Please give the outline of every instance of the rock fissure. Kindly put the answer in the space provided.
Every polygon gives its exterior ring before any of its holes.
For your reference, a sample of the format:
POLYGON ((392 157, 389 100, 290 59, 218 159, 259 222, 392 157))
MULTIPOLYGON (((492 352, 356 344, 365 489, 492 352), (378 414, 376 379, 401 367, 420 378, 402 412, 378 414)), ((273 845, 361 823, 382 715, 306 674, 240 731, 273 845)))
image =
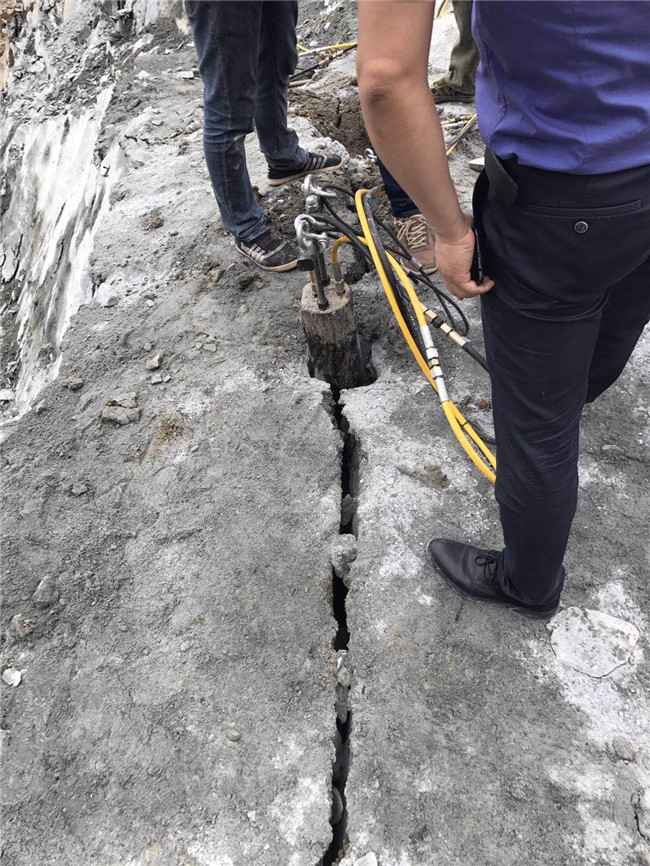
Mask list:
MULTIPOLYGON (((351 677, 348 659, 350 632, 347 619, 346 600, 348 589, 345 580, 345 569, 333 559, 332 568, 332 610, 338 627, 332 644, 337 657, 335 754, 332 771, 331 812, 332 839, 319 866, 330 866, 340 861, 347 845, 347 827, 348 817, 345 790, 348 775, 350 758, 350 741, 352 721, 349 697, 351 677)), ((337 389, 332 388, 333 402, 331 408, 332 420, 342 435, 343 443, 341 455, 341 517, 339 535, 349 538, 354 537, 354 509, 349 506, 354 500, 354 467, 357 443, 343 414, 343 404, 337 389)))

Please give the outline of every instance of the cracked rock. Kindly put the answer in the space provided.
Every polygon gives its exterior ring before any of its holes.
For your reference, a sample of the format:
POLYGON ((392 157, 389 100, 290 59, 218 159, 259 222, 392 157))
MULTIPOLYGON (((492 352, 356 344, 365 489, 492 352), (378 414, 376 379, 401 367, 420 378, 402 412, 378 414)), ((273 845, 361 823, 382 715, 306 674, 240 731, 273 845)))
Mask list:
POLYGON ((633 799, 633 803, 639 832, 644 838, 650 840, 650 787, 643 792, 635 795, 633 799))
POLYGON ((349 587, 347 580, 351 563, 357 558, 357 540, 355 536, 351 534, 342 534, 337 537, 332 546, 331 561, 333 569, 336 575, 349 587))
POLYGON ((59 598, 59 592, 53 577, 47 574, 40 582, 37 588, 33 594, 32 599, 35 605, 40 608, 45 608, 49 607, 57 602, 59 598))
POLYGON ((599 678, 606 676, 629 661, 639 637, 639 632, 633 624, 619 618, 597 611, 570 607, 560 612, 547 626, 551 633, 551 644, 556 657, 560 663, 590 677, 599 678))

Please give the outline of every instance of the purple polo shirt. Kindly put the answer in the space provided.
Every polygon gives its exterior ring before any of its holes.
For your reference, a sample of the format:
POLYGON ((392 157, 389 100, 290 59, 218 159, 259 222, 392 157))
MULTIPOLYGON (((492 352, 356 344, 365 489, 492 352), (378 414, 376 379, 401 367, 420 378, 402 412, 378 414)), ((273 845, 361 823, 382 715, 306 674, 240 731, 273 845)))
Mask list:
POLYGON ((532 0, 474 0, 473 31, 482 56, 477 75, 477 104, 479 128, 484 142, 501 158, 516 156, 522 165, 577 174, 600 174, 650 164, 650 2, 646 0, 576 0, 541 2, 532 0))

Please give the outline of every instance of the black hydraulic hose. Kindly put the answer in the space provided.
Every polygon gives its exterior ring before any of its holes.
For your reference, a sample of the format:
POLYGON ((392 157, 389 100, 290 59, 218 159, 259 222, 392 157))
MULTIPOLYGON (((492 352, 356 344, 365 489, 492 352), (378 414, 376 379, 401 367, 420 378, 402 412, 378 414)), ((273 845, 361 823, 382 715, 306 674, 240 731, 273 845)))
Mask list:
POLYGON ((426 351, 415 313, 402 285, 397 279, 393 269, 386 255, 386 251, 380 236, 372 209, 372 196, 383 187, 380 185, 369 190, 363 198, 363 208, 374 243, 383 269, 388 280, 397 304, 413 338, 421 352, 426 358, 426 351))
POLYGON ((361 253, 366 261, 372 264, 372 258, 366 246, 359 241, 357 236, 360 232, 355 233, 354 229, 341 220, 334 214, 320 212, 312 215, 316 220, 330 226, 347 237, 356 250, 361 253))
MULTIPOLYGON (((412 274, 413 282, 421 282, 427 286, 435 293, 443 308, 444 312, 453 328, 462 336, 466 336, 469 332, 470 328, 468 320, 458 302, 434 284, 418 263, 418 275, 412 274), (463 325, 459 327, 448 307, 448 303, 455 309, 463 325)), ((407 249, 401 242, 392 229, 379 217, 375 217, 375 221, 388 235, 398 247, 397 250, 384 246, 390 252, 411 261, 412 257, 407 249)), ((341 186, 333 184, 325 184, 322 188, 333 190, 354 199, 354 192, 341 186)), ((337 219, 343 225, 347 225, 335 211, 327 199, 325 199, 325 206, 331 215, 337 219)), ((391 274, 392 270, 386 272, 391 274)))
POLYGON ((464 344, 462 348, 468 354, 487 372, 489 373, 489 369, 488 367, 487 360, 469 343, 464 344))
MULTIPOLYGON (((368 199, 382 187, 380 185, 370 190, 364 201, 364 210, 379 256, 401 312, 415 340, 421 347, 421 336, 412 307, 386 256, 386 250, 397 256, 402 256, 410 261, 411 257, 409 252, 389 226, 372 212, 371 203, 368 199), (379 235, 377 225, 381 226, 399 249, 393 249, 384 245, 379 235)), ((451 327, 462 337, 466 337, 470 329, 467 318, 457 301, 433 284, 428 275, 420 268, 419 275, 411 274, 413 283, 421 283, 433 290, 439 300, 451 327), (457 325, 447 306, 447 302, 455 309, 463 323, 462 331, 457 325)), ((358 241, 357 235, 362 233, 360 229, 357 231, 340 217, 333 208, 328 199, 324 199, 324 204, 329 214, 319 214, 328 225, 332 225, 349 239, 357 251, 361 253, 366 261, 372 264, 372 257, 367 247, 358 241)), ((460 346, 467 354, 487 372, 489 372, 486 359, 467 341, 460 346)), ((351 190, 332 184, 327 184, 324 188, 334 190, 351 198, 355 195, 351 190)), ((443 329, 444 320, 437 315, 430 324, 437 329, 443 329)))
MULTIPOLYGON (((418 265, 418 275, 411 274, 414 282, 423 283, 429 287, 436 295, 450 323, 455 330, 463 336, 468 334, 470 329, 469 322, 458 302, 434 284, 422 267, 418 265), (454 308, 460 317, 462 323, 462 327, 458 326, 448 308, 448 304, 454 308)), ((401 251, 400 254, 410 261, 412 257, 408 250, 401 242, 389 226, 378 217, 376 221, 399 247, 401 251)))

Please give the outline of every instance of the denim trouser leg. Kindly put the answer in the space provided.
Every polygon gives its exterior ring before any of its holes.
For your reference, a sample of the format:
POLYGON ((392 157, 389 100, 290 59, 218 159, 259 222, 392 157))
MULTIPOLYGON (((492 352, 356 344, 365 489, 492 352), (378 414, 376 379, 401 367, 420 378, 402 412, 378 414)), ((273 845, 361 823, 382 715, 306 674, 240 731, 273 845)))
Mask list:
POLYGON ((271 168, 281 171, 302 170, 309 161, 309 153, 301 148, 295 131, 287 126, 287 91, 290 77, 295 70, 297 62, 296 31, 298 4, 289 0, 268 0, 262 3, 261 38, 258 66, 258 82, 255 115, 255 125, 261 150, 271 168))
POLYGON ((261 0, 186 0, 186 9, 193 33, 204 90, 204 146, 207 165, 224 226, 240 240, 252 240, 267 229, 266 219, 255 198, 247 169, 244 144, 246 135, 254 130, 254 120, 260 127, 258 132, 265 154, 281 162, 276 167, 283 168, 281 157, 290 155, 302 165, 306 156, 299 148, 296 136, 286 127, 286 86, 295 62, 295 37, 296 3, 283 0, 268 2, 261 0))
POLYGON ((380 160, 378 160, 378 165, 390 204, 393 216, 398 219, 403 219, 420 213, 419 209, 402 188, 397 181, 390 173, 380 160))

